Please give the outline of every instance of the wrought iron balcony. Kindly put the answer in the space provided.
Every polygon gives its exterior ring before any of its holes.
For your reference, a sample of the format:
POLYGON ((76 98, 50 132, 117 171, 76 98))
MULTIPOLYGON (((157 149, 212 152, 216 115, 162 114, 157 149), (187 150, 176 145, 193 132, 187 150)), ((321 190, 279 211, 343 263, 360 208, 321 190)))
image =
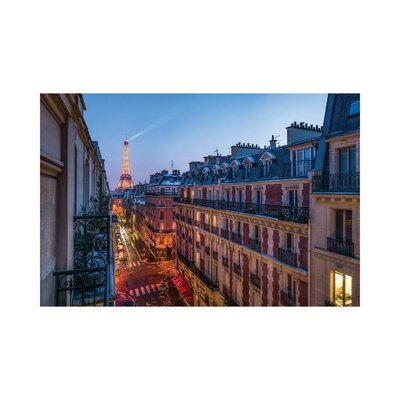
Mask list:
POLYGON ((217 251, 213 251, 212 254, 212 256, 214 260, 218 260, 218 252, 217 251))
POLYGON ((211 226, 211 232, 214 234, 219 235, 219 228, 214 226, 211 226))
POLYGON ((224 297, 226 307, 227 306, 239 306, 239 305, 231 296, 231 294, 228 288, 229 287, 223 286, 222 290, 224 297))
POLYGON ((200 241, 196 241, 196 245, 195 243, 196 248, 200 249, 200 241))
POLYGON ((297 254, 288 249, 278 248, 278 256, 277 258, 281 261, 285 262, 285 263, 295 267, 297 267, 297 254))
POLYGON ((345 241, 332 238, 327 238, 327 249, 330 251, 341 254, 353 257, 354 255, 354 243, 350 241, 345 241))
POLYGON ((257 239, 249 238, 249 245, 248 247, 255 251, 260 252, 261 250, 261 242, 257 239))
POLYGON ((296 300, 294 295, 291 291, 285 290, 281 290, 281 304, 284 306, 296 306, 296 300))
POLYGON ((187 223, 191 225, 193 225, 193 219, 190 217, 187 218, 187 223))
POLYGON ((215 291, 219 290, 219 286, 218 281, 215 281, 215 282, 206 275, 198 268, 197 267, 194 262, 190 261, 184 256, 180 253, 178 251, 178 257, 186 266, 190 268, 190 269, 207 287, 214 291, 215 291))
POLYGON ((210 231, 210 224, 208 223, 204 223, 203 225, 203 229, 207 231, 210 231))
POLYGON ((205 252, 209 257, 210 255, 210 251, 211 251, 209 246, 206 246, 205 248, 205 252))
POLYGON ((301 223, 307 223, 309 218, 309 207, 299 207, 279 205, 262 204, 256 203, 230 202, 223 200, 207 200, 197 199, 175 198, 175 202, 190 205, 208 207, 219 210, 225 210, 253 214, 285 220, 301 223))
POLYGON ((227 268, 228 268, 228 257, 224 256, 222 256, 222 265, 227 268))
POLYGON ((233 265, 233 269, 234 273, 235 273, 240 276, 242 275, 242 271, 241 266, 239 263, 234 263, 233 265))
POLYGON ((238 244, 242 244, 242 237, 240 233, 232 232, 231 235, 231 240, 236 243, 238 244))
POLYGON ((353 172, 355 173, 335 174, 330 174, 314 175, 312 179, 312 189, 313 193, 321 192, 325 192, 358 193, 360 192, 360 172, 353 172))
POLYGON ((104 216, 83 216, 74 218, 74 269, 52 272, 56 279, 56 305, 82 306, 93 305, 101 305, 108 306, 110 294, 109 283, 110 285, 111 245, 110 235, 111 229, 111 219, 109 215, 104 216))
POLYGON ((222 237, 229 240, 229 232, 227 230, 223 229, 221 229, 220 232, 221 237, 222 237))
POLYGON ((255 286, 260 289, 261 287, 261 282, 260 278, 257 274, 253 273, 250 273, 250 282, 255 286))

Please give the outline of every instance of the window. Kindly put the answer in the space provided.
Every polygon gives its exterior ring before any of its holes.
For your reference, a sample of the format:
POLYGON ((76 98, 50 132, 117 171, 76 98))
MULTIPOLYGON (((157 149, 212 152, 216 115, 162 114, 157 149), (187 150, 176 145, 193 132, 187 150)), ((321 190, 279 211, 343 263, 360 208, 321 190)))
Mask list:
POLYGON ((237 228, 236 232, 240 235, 241 231, 241 222, 239 221, 237 221, 237 228))
POLYGON ((164 212, 162 212, 164 211, 160 212, 160 220, 164 220, 164 212))
POLYGON ((254 236, 256 241, 260 240, 259 239, 259 226, 256 225, 254 228, 254 236))
POLYGON ((356 147, 354 146, 351 147, 339 150, 339 172, 340 174, 351 173, 356 172, 356 159, 355 161, 356 147))
POLYGON ((293 207, 297 207, 298 201, 297 190, 289 190, 288 193, 288 205, 293 207))
POLYGON ((290 251, 293 251, 294 244, 293 235, 294 234, 288 233, 286 235, 286 249, 290 251))
POLYGON ((336 240, 348 242, 352 241, 352 210, 336 210, 336 222, 335 231, 336 229, 335 236, 336 240))
POLYGON ((307 176, 308 172, 311 168, 312 164, 312 160, 314 159, 315 151, 314 147, 308 147, 302 149, 294 150, 292 153, 292 159, 293 167, 292 169, 294 177, 307 176))
POLYGON ((330 302, 335 304, 337 306, 352 306, 352 277, 337 271, 330 271, 330 302))
POLYGON ((352 117, 360 114, 360 102, 359 100, 351 103, 349 111, 349 117, 352 117))

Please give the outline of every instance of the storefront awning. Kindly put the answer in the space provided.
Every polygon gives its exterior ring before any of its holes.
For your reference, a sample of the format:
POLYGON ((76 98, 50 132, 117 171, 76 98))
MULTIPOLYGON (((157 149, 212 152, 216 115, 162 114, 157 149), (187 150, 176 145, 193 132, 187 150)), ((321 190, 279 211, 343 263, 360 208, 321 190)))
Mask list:
POLYGON ((179 292, 180 295, 187 305, 191 305, 192 303, 192 290, 190 286, 186 281, 183 276, 179 275, 178 275, 171 279, 171 280, 174 285, 179 292))

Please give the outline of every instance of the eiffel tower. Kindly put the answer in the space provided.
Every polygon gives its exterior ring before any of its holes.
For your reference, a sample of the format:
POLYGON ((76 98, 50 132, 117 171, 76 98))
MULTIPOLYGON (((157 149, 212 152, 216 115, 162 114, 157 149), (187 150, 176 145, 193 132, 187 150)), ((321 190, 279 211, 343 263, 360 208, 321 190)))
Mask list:
POLYGON ((124 190, 133 188, 134 184, 133 180, 130 173, 129 161, 128 152, 128 141, 126 140, 125 139, 124 144, 123 163, 121 176, 117 186, 116 190, 124 190))

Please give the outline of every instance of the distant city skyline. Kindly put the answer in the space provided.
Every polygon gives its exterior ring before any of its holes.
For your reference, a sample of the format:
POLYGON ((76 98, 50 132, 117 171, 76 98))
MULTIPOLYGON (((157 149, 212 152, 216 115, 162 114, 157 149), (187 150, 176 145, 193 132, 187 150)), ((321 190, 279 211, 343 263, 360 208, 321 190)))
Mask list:
POLYGON ((110 189, 114 191, 120 177, 122 168, 124 139, 129 141, 129 154, 131 174, 135 184, 148 182, 150 174, 173 168, 186 172, 190 161, 203 161, 204 156, 215 154, 216 150, 223 155, 229 155, 230 147, 238 142, 256 144, 261 146, 268 145, 272 135, 276 137, 280 145, 286 145, 286 128, 294 121, 318 125, 323 125, 327 94, 83 94, 86 107, 85 118, 92 140, 97 141, 105 164, 110 189))

